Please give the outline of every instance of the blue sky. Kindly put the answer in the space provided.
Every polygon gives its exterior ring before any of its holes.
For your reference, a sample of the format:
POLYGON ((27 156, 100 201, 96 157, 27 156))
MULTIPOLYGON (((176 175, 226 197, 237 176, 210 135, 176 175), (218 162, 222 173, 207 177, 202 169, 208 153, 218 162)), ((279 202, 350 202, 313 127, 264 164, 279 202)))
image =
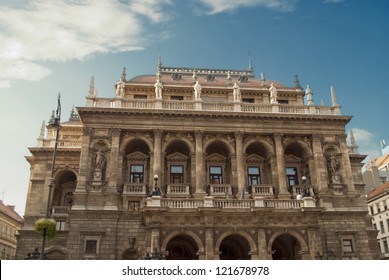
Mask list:
POLYGON ((354 116, 347 128, 347 133, 352 128, 361 153, 379 155, 379 141, 384 138, 389 143, 388 115, 389 91, 388 81, 389 75, 389 0, 144 0, 101 0, 97 1, 75 0, 28 1, 24 0, 0 1, 0 96, 1 100, 0 123, 2 134, 0 145, 0 168, 2 176, 0 192, 3 203, 16 205, 16 210, 23 215, 29 179, 29 166, 24 157, 29 154, 28 148, 36 145, 42 121, 47 121, 55 108, 58 91, 62 94, 63 121, 68 119, 72 106, 83 106, 89 87, 90 76, 95 75, 95 85, 100 97, 114 97, 113 85, 120 77, 123 65, 127 68, 127 78, 145 74, 154 74, 159 52, 164 66, 247 69, 250 54, 256 77, 263 71, 267 79, 293 86, 293 75, 298 74, 302 87, 309 84, 314 94, 314 102, 319 104, 323 98, 326 105, 330 105, 330 85, 334 85, 338 100, 342 107, 342 114, 354 116))

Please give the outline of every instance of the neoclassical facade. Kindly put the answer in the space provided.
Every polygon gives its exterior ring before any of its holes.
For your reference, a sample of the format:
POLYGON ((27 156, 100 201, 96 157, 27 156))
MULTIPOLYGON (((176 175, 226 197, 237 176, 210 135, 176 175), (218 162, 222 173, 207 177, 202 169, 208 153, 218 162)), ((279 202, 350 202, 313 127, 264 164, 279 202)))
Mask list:
MULTIPOLYGON (((294 86, 287 86, 272 80, 266 80, 263 73, 257 80, 251 67, 247 70, 204 69, 164 67, 159 63, 156 75, 146 75, 127 80, 124 68, 120 79, 115 85, 113 98, 97 97, 92 77, 85 107, 77 107, 78 115, 73 111, 69 121, 61 123, 54 179, 55 183, 51 200, 51 217, 57 221, 58 235, 44 248, 48 259, 141 259, 158 256, 168 259, 348 259, 378 259, 375 232, 367 218, 366 199, 361 195, 364 187, 360 170, 363 157, 347 145, 345 127, 352 117, 342 115, 333 87, 331 89, 331 106, 315 105, 310 87, 304 90, 295 76, 294 86)), ((17 257, 22 258, 35 247, 40 247, 41 238, 33 230, 33 223, 45 214, 55 134, 49 123, 47 131, 43 128, 36 147, 30 148, 31 156, 27 157, 31 167, 31 172, 24 226, 19 235, 17 257)))

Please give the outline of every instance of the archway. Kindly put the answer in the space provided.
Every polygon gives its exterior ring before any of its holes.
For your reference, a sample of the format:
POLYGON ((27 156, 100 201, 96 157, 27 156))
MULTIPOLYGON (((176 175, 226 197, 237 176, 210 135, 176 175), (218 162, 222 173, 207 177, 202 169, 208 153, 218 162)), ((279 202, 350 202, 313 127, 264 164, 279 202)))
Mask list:
POLYGON ((301 256, 300 253, 302 249, 300 242, 293 236, 288 234, 282 234, 275 239, 272 245, 272 258, 275 260, 301 260, 301 256))
POLYGON ((73 204, 73 195, 76 188, 77 180, 76 174, 70 170, 64 170, 55 175, 55 185, 52 203, 52 206, 62 206, 71 207, 73 204))
POLYGON ((197 254, 199 250, 198 246, 196 242, 193 238, 189 236, 184 234, 180 234, 172 238, 168 243, 166 247, 166 250, 168 253, 166 257, 167 260, 198 260, 198 254, 197 254))
POLYGON ((224 238, 220 245, 219 249, 220 253, 220 260, 249 260, 252 258, 249 254, 250 250, 250 246, 248 241, 243 237, 239 235, 235 234, 233 234, 224 238))

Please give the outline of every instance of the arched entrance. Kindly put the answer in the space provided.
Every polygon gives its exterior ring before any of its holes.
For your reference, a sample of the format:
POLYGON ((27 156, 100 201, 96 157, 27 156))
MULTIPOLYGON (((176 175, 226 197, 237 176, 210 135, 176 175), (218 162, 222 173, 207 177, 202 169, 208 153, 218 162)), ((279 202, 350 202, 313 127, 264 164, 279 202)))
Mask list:
POLYGON ((187 235, 181 234, 172 238, 168 243, 166 247, 166 250, 168 253, 166 257, 167 260, 198 260, 198 255, 197 253, 199 249, 197 244, 195 240, 191 237, 187 235))
POLYGON ((223 239, 223 240, 220 245, 219 249, 220 253, 220 260, 249 260, 252 258, 249 254, 250 250, 250 246, 248 241, 243 237, 239 235, 235 234, 232 234, 223 239))
POLYGON ((272 258, 275 260, 301 260, 301 255, 300 253, 302 249, 301 246, 300 242, 293 236, 288 234, 282 234, 275 239, 272 245, 272 258))

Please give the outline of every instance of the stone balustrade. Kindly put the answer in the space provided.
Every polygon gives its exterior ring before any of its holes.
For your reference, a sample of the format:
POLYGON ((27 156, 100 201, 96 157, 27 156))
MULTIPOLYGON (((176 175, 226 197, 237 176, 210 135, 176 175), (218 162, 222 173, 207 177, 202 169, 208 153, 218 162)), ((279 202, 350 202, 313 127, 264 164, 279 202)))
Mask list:
POLYGON ((163 100, 159 99, 155 100, 137 99, 105 98, 87 97, 87 107, 119 108, 142 109, 184 110, 193 110, 216 111, 223 111, 234 112, 238 111, 250 113, 270 113, 293 114, 305 114, 328 115, 340 115, 340 107, 311 105, 294 105, 274 103, 244 103, 239 102, 239 106, 236 106, 236 102, 204 102, 200 99, 191 101, 183 100, 163 100))
POLYGON ((124 185, 123 194, 124 195, 146 195, 146 185, 142 183, 128 183, 124 185))
POLYGON ((172 184, 167 186, 167 195, 190 195, 189 185, 185 184, 172 184))
POLYGON ((252 191, 252 195, 253 197, 260 196, 274 196, 274 189, 272 185, 264 184, 260 184, 262 185, 252 185, 251 187, 252 191))
POLYGON ((231 185, 227 184, 211 184, 210 187, 210 195, 215 196, 221 196, 232 195, 232 190, 231 185))
POLYGON ((68 211, 70 210, 70 206, 53 206, 51 209, 51 214, 53 217, 64 216, 68 215, 68 211))

